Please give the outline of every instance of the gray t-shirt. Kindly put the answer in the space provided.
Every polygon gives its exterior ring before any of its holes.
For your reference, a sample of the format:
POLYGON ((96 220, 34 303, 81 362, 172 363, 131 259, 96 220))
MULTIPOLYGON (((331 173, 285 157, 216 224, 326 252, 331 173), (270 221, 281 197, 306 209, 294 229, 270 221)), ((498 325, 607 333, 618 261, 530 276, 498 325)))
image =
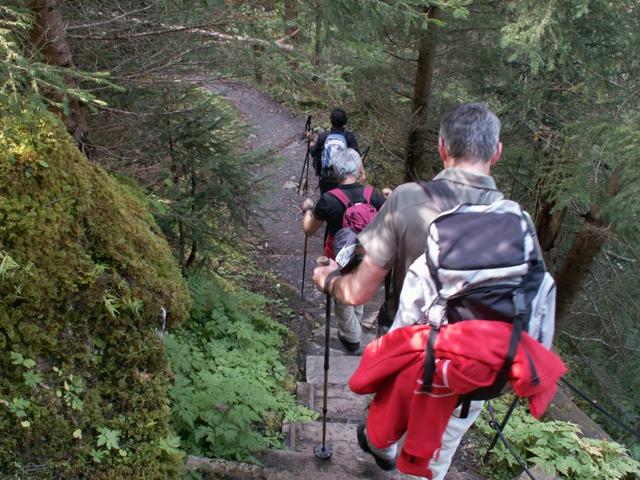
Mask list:
MULTIPOLYGON (((389 270, 394 267, 393 289, 399 295, 406 273, 413 261, 425 252, 428 226, 440 212, 434 203, 421 186, 416 183, 408 183, 397 187, 378 213, 374 220, 358 237, 368 256, 377 264, 389 270)), ((502 193, 498 191, 492 176, 477 174, 458 168, 446 168, 433 179, 446 181, 447 185, 455 194, 460 203, 487 204, 503 198, 502 193)), ((392 310, 394 314, 396 305, 388 305, 392 310)))

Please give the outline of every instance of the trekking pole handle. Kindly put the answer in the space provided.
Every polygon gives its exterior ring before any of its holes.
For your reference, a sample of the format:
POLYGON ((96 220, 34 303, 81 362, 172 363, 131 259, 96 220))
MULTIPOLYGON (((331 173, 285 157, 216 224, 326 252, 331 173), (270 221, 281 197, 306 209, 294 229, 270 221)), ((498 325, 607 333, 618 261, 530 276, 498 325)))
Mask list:
POLYGON ((328 266, 330 265, 330 261, 328 257, 324 256, 321 256, 317 258, 316 263, 321 266, 328 266))
POLYGON ((311 115, 308 115, 305 125, 305 132, 309 132, 311 129, 311 115))

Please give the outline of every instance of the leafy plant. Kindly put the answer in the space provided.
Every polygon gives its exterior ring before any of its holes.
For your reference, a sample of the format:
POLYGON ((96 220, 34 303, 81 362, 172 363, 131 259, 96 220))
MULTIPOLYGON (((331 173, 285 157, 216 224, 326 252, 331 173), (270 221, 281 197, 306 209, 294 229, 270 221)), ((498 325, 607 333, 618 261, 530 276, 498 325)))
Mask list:
POLYGON ((110 292, 105 292, 104 298, 104 302, 105 308, 111 317, 116 318, 119 314, 117 306, 117 298, 110 292))
POLYGON ((99 434, 97 438, 97 447, 103 447, 107 450, 115 449, 119 449, 120 445, 119 443, 121 432, 117 430, 110 429, 106 427, 98 427, 97 431, 99 434))
POLYGON ((170 455, 177 454, 181 452, 180 447, 180 437, 173 435, 166 438, 161 439, 158 443, 158 449, 170 455))
POLYGON ((85 389, 85 381, 80 377, 72 374, 65 376, 63 370, 53 366, 53 371, 57 374, 59 383, 55 391, 57 397, 63 399, 64 404, 74 410, 81 410, 84 404, 81 396, 85 389))
POLYGON ((21 267, 14 261, 12 257, 5 252, 0 250, 0 280, 4 280, 10 277, 13 271, 21 267))
POLYGON ((286 386, 293 386, 293 381, 282 362, 279 351, 286 328, 264 315, 267 299, 226 282, 215 274, 202 273, 191 277, 190 283, 193 305, 190 318, 177 332, 166 336, 167 351, 176 379, 171 391, 173 427, 182 439, 182 447, 189 453, 241 460, 251 460, 254 452, 280 444, 279 432, 282 419, 289 417, 304 418, 316 417, 314 413, 298 406, 286 386))
POLYGON ((42 380, 42 376, 37 372, 31 370, 36 366, 36 362, 32 359, 24 357, 20 352, 10 352, 10 357, 13 365, 23 367, 28 370, 22 373, 25 385, 31 388, 35 388, 42 380))
POLYGON ((20 352, 10 352, 10 356, 13 365, 23 366, 27 368, 31 368, 36 365, 35 361, 31 359, 24 357, 20 352))
POLYGON ((31 388, 35 388, 38 384, 42 382, 42 376, 36 372, 30 371, 28 371, 23 373, 24 383, 31 388))
MULTIPOLYGON (((615 442, 580 437, 581 431, 578 426, 569 422, 557 421, 537 421, 523 407, 515 409, 504 431, 504 435, 515 450, 529 465, 536 464, 543 468, 550 475, 573 480, 594 480, 623 479, 629 474, 640 475, 640 463, 632 459, 624 447, 615 442)), ((500 480, 513 478, 521 469, 515 458, 500 442, 492 452, 487 469, 492 472, 492 477, 500 480)), ((495 432, 488 422, 488 415, 485 411, 476 425, 487 438, 493 437, 495 432)), ((505 401, 493 401, 493 405, 500 416, 506 409, 505 401)))
POLYGON ((27 417, 27 409, 31 406, 31 402, 29 400, 22 398, 14 398, 8 405, 9 411, 15 415, 19 419, 27 417))

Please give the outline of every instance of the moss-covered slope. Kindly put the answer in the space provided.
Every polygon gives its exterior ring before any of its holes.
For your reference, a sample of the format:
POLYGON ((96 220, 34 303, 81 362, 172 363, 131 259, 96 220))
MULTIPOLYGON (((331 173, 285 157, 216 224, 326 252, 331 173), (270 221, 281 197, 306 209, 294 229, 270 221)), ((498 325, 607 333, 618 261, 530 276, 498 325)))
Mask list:
POLYGON ((0 111, 0 473, 30 478, 173 478, 179 474, 180 458, 171 447, 167 393, 170 376, 158 332, 162 327, 161 308, 167 309, 169 326, 177 323, 187 315, 190 298, 168 246, 152 219, 137 199, 123 186, 79 153, 58 120, 47 114, 22 113, 10 116, 0 111))

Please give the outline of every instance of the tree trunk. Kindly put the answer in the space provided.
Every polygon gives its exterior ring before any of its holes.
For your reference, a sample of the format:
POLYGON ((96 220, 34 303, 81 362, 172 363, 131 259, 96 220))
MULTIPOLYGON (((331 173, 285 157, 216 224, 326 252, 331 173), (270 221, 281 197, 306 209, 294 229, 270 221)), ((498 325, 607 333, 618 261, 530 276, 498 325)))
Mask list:
POLYGON ((323 48, 322 35, 322 0, 316 0, 315 5, 316 9, 315 26, 315 47, 314 64, 319 68, 322 64, 322 52, 323 48))
POLYGON ((557 294, 556 315, 558 326, 565 318, 571 305, 578 295, 596 258, 601 251, 606 241, 606 228, 598 218, 591 217, 592 207, 574 241, 571 249, 565 258, 564 263, 557 276, 557 294))
POLYGON ((286 25, 285 28, 285 34, 292 39, 293 42, 296 43, 299 36, 300 35, 295 33, 298 28, 296 23, 297 19, 297 0, 284 0, 284 20, 286 25))
POLYGON ((536 222, 536 229, 539 241, 543 251, 548 252, 553 248, 560 233, 563 222, 567 212, 567 207, 554 210, 555 205, 555 201, 543 201, 539 210, 536 222))
POLYGON ((262 58, 262 54, 264 47, 260 45, 253 45, 252 48, 253 58, 253 62, 254 78, 258 84, 262 84, 264 81, 263 69, 261 64, 262 58))
POLYGON ((558 250, 554 248, 557 244, 568 209, 565 207, 553 210, 556 204, 554 200, 542 200, 537 212, 535 225, 538 238, 541 247, 545 255, 545 260, 549 271, 555 272, 559 261, 558 254, 558 250))
POLYGON ((557 243, 568 208, 556 209, 556 201, 555 194, 549 191, 548 181, 553 185, 553 180, 548 172, 552 169, 555 160, 551 150, 557 130, 552 117, 547 113, 553 100, 546 93, 540 104, 540 119, 538 128, 532 140, 534 162, 540 166, 541 175, 538 179, 533 194, 535 209, 535 223, 538 239, 545 256, 550 271, 555 271, 556 251, 550 254, 557 243))
MULTIPOLYGON (((196 202, 197 188, 197 175, 192 161, 189 168, 190 182, 190 186, 191 190, 190 194, 191 198, 191 216, 195 217, 196 202)), ((190 269, 196 259, 197 249, 198 245, 192 231, 192 241, 190 254, 185 263, 185 269, 190 269)))
MULTIPOLYGON (((414 181, 420 178, 420 173, 423 169, 426 146, 426 140, 427 118, 431 96, 435 54, 436 47, 435 24, 429 22, 427 30, 422 33, 418 46, 418 61, 416 71, 413 100, 412 113, 409 129, 406 151, 405 168, 405 181, 414 181)), ((438 9, 434 5, 427 9, 427 16, 429 20, 437 19, 438 9)))
MULTIPOLYGON (((48 64, 66 68, 73 67, 70 48, 67 40, 64 22, 60 10, 60 0, 29 0, 26 5, 35 13, 35 23, 31 34, 31 38, 34 44, 43 54, 48 64)), ((80 150, 87 154, 88 148, 87 134, 88 130, 85 111, 81 102, 75 97, 66 98, 68 105, 68 112, 57 111, 55 113, 61 116, 68 130, 77 143, 80 150)), ((70 86, 76 88, 78 83, 73 80, 68 80, 70 86)), ((63 98, 52 98, 56 101, 63 101, 63 98)))
MULTIPOLYGON (((556 317, 558 326, 565 321, 569 308, 578 296, 595 261, 607 241, 607 232, 610 227, 609 221, 601 217, 598 205, 592 205, 589 211, 584 217, 584 222, 575 239, 556 278, 557 288, 556 317)), ((609 181, 608 194, 612 197, 619 193, 621 186, 621 168, 616 168, 609 181)))

